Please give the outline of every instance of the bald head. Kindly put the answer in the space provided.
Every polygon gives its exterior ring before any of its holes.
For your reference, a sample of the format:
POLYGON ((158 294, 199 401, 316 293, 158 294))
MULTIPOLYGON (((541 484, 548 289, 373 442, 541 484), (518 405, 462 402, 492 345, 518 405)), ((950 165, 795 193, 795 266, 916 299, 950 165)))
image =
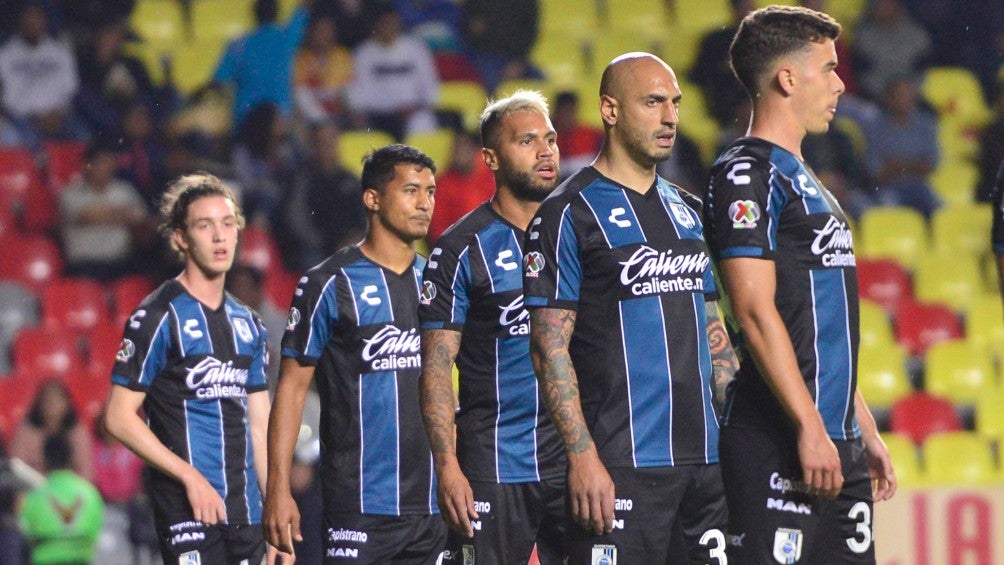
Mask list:
POLYGON ((632 52, 623 54, 613 59, 607 66, 602 74, 600 86, 600 96, 609 96, 616 99, 621 99, 628 84, 636 83, 658 68, 671 73, 670 67, 660 58, 649 53, 641 52, 632 52))

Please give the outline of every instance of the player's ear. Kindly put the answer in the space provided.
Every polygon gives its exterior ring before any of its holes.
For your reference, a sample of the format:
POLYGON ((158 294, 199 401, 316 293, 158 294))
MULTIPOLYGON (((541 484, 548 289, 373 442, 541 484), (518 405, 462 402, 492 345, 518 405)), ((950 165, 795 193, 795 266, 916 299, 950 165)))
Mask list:
POLYGON ((600 111, 601 117, 605 124, 612 126, 616 124, 619 113, 619 108, 617 100, 608 95, 601 95, 600 100, 600 111))
POLYGON ((362 197, 364 205, 369 212, 376 212, 379 210, 380 200, 380 194, 378 190, 374 188, 368 188, 363 191, 362 197))
POLYGON ((483 147, 481 151, 484 162, 490 170, 495 171, 499 169, 499 161, 496 152, 492 149, 485 147, 483 147))
POLYGON ((795 86, 796 78, 792 68, 788 66, 783 66, 776 72, 775 79, 780 90, 786 96, 790 96, 793 92, 795 86))
POLYGON ((184 233, 181 229, 175 228, 171 234, 171 238, 176 248, 187 253, 189 245, 184 233))

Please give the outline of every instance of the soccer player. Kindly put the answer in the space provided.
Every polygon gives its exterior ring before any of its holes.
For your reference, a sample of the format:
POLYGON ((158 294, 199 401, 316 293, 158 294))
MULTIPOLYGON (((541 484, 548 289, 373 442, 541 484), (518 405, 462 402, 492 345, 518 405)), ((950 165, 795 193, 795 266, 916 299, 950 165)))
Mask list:
POLYGON ((855 389, 859 329, 858 294, 852 236, 844 212, 801 157, 801 142, 806 134, 826 132, 844 86, 835 69, 838 63, 834 43, 842 28, 830 16, 804 8, 773 6, 752 12, 741 22, 730 51, 732 68, 752 99, 754 110, 748 134, 732 143, 714 164, 705 209, 706 234, 731 308, 727 315, 741 363, 728 398, 721 439, 722 470, 729 507, 730 561, 734 563, 874 563, 872 519, 873 499, 882 500, 893 495, 897 484, 889 455, 861 394, 855 389))
POLYGON ((611 61, 602 75, 599 106, 606 133, 597 160, 562 183, 543 203, 528 229, 524 262, 525 303, 531 315, 531 355, 551 416, 562 438, 568 456, 567 497, 574 525, 569 523, 569 563, 665 563, 672 551, 684 550, 687 563, 724 563, 726 509, 718 464, 718 427, 713 400, 715 387, 727 381, 734 358, 715 304, 716 290, 695 199, 656 175, 656 165, 671 154, 678 123, 681 94, 674 72, 663 60, 646 53, 627 53, 611 61), (682 532, 685 548, 669 547, 672 530, 682 532))
POLYGON ((443 518, 451 528, 446 562, 464 563, 469 557, 484 563, 526 563, 536 542, 542 564, 564 562, 565 476, 566 467, 562 444, 544 406, 529 356, 529 317, 524 307, 521 267, 524 232, 540 203, 558 185, 559 151, 546 100, 537 92, 520 91, 489 104, 481 116, 482 155, 495 180, 495 195, 449 228, 437 242, 426 267, 419 315, 422 323, 423 369, 420 382, 422 410, 436 465, 439 503, 443 518), (450 374, 455 359, 459 369, 459 412, 450 374))
MULTIPOLYGON (((161 285, 139 305, 127 321, 112 377, 113 384, 107 408, 107 429, 151 466, 147 485, 165 564, 259 562, 267 550, 261 531, 262 501, 259 481, 264 482, 268 412, 266 332, 256 313, 224 291, 225 277, 234 260, 239 233, 245 221, 233 192, 215 177, 204 173, 180 177, 166 191, 160 208, 164 218, 161 229, 185 263, 181 275, 161 285), (148 424, 136 413, 142 405, 148 424)), ((268 548, 270 562, 275 559, 274 549, 268 548)))
POLYGON ((418 382, 422 363, 418 318, 419 296, 426 259, 414 252, 412 244, 426 235, 434 208, 435 166, 430 158, 413 147, 397 144, 375 150, 365 160, 362 175, 362 201, 368 212, 369 228, 363 241, 339 251, 307 272, 297 285, 283 342, 279 383, 270 420, 268 439, 271 475, 267 483, 264 521, 267 540, 288 551, 300 538, 299 513, 290 493, 289 475, 307 388, 315 379, 321 402, 320 434, 322 450, 320 472, 323 493, 325 562, 429 564, 441 556, 447 531, 438 514, 432 456, 422 424, 418 382))
POLYGON ((1004 301, 1004 160, 1002 160, 998 172, 992 198, 993 214, 992 244, 997 266, 998 280, 1002 298, 1004 301))

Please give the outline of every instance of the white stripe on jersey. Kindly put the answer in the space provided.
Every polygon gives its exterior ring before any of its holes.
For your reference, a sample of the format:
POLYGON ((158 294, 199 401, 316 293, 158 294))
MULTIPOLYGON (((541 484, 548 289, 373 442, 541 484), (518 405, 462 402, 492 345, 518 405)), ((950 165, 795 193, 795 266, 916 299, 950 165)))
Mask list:
POLYGON ((476 234, 475 236, 481 257, 485 267, 489 284, 491 289, 491 293, 494 294, 495 292, 494 282, 493 278, 491 274, 491 269, 488 263, 488 259, 487 259, 484 246, 481 240, 480 235, 476 234))
MULTIPOLYGON (((772 235, 776 232, 773 228, 774 223, 774 219, 772 215, 768 213, 768 210, 763 210, 761 214, 767 218, 768 224, 766 233, 768 240, 768 248, 772 251, 776 250, 776 242, 772 235)), ((769 209, 772 201, 772 196, 775 192, 775 188, 773 180, 776 175, 779 174, 775 165, 771 162, 770 171, 770 175, 768 179, 768 192, 765 204, 769 209)))
POLYGON ((395 410, 395 429, 397 433, 397 437, 395 443, 395 460, 396 464, 395 473, 395 488, 396 492, 395 505, 395 509, 396 515, 401 516, 401 511, 400 506, 401 494, 400 490, 401 474, 400 429, 401 431, 400 416, 398 383, 397 379, 398 373, 394 370, 393 375, 395 410))
POLYGON ((814 397, 814 404, 818 413, 819 409, 820 387, 820 368, 821 366, 819 354, 819 328, 818 319, 816 314, 817 310, 815 275, 814 271, 809 270, 810 282, 810 290, 812 306, 813 324, 813 342, 815 365, 815 371, 814 380, 815 384, 814 397))
MULTIPOLYGON (((681 239, 681 237, 678 226, 676 221, 674 221, 675 216, 669 208, 668 209, 667 203, 660 192, 660 194, 658 194, 660 202, 669 219, 672 226, 676 234, 677 239, 681 239)), ((653 189, 658 191, 658 185, 653 189)), ((687 206, 686 202, 684 201, 683 205, 687 206)), ((639 221, 639 229, 641 227, 639 221)))
MULTIPOLYGON (((845 303, 845 322, 848 357, 848 367, 850 367, 853 375, 854 368, 853 359, 853 350, 850 332, 849 310, 850 310, 848 297, 848 293, 845 270, 841 269, 841 275, 844 301, 845 303)), ((844 411, 845 419, 850 409, 850 404, 853 400, 854 390, 851 385, 853 380, 849 378, 847 381, 847 399, 844 411)), ((845 429, 844 439, 850 439, 846 433, 846 426, 841 426, 845 429)))
POLYGON ((176 322, 177 332, 177 340, 180 353, 181 358, 186 356, 183 338, 181 332, 181 328, 182 324, 179 316, 173 304, 174 303, 169 303, 169 307, 172 314, 177 323, 176 322))
POLYGON ((540 420, 540 400, 539 385, 537 379, 533 379, 534 389, 535 413, 533 430, 534 454, 533 458, 535 478, 537 481, 541 481, 539 470, 538 443, 537 432, 540 420))
MULTIPOLYGON (((607 248, 612 248, 609 238, 607 236, 606 231, 602 222, 596 211, 592 206, 588 199, 580 191, 579 196, 590 210, 593 215, 597 225, 607 244, 607 248)), ((559 235, 558 242, 560 242, 560 229, 561 223, 559 223, 559 235)), ((564 210, 561 216, 561 218, 564 219, 564 210)))
POLYGON ((635 450, 635 442, 633 422, 633 416, 631 388, 631 376, 630 366, 628 358, 628 349, 625 339, 626 331, 625 333, 623 310, 623 303, 618 301, 619 320, 622 345, 622 349, 624 357, 624 363, 626 383, 626 388, 628 396, 628 405, 629 427, 631 439, 631 452, 633 465, 637 468, 637 462, 635 450))
POLYGON ((360 441, 359 454, 359 495, 360 513, 365 513, 364 496, 365 474, 364 474, 365 442, 364 423, 362 407, 363 407, 363 389, 361 381, 359 381, 358 392, 358 402, 357 402, 359 413, 359 437, 360 441))
POLYGON ((500 383, 498 339, 495 339, 495 367, 494 374, 496 398, 496 416, 494 428, 494 458, 495 464, 496 482, 501 482, 499 468, 499 454, 498 449, 499 441, 498 434, 501 415, 500 383))
MULTIPOLYGON (((648 239, 641 221, 632 205, 629 197, 622 192, 626 205, 630 210, 637 223, 638 230, 641 232, 642 239, 647 243, 648 239)), ((674 227, 676 229, 675 223, 671 219, 670 222, 674 227)), ((652 188, 649 190, 659 190, 657 188, 652 188)), ((678 230, 676 230, 678 238, 679 238, 678 230)), ((662 200, 660 195, 659 199, 662 200)))
MULTIPOLYGON (((696 357, 696 362, 701 382, 700 391, 701 389, 701 399, 702 413, 705 424, 704 429, 704 438, 705 460, 707 461, 709 456, 708 447, 707 410, 707 403, 706 390, 703 384, 704 375, 701 372, 701 365, 700 352, 698 351, 696 357)), ((701 302, 706 304, 703 298, 703 295, 691 294, 695 317, 695 327, 698 337, 702 331, 700 325, 700 313, 698 309, 701 305, 698 304, 698 296, 701 296, 701 302)), ((707 327, 703 331, 707 336, 707 327)))
POLYGON ((213 341, 208 320, 203 309, 202 304, 196 301, 197 303, 196 305, 199 313, 202 319, 203 324, 206 329, 205 334, 205 338, 209 345, 209 352, 210 354, 214 353, 213 341))
MULTIPOLYGON (((396 322, 396 318, 393 306, 393 298, 390 292, 389 286, 386 280, 385 272, 383 268, 378 269, 383 284, 383 288, 388 300, 388 309, 389 309, 392 322, 396 322)), ((413 280, 417 280, 415 277, 413 269, 413 280)), ((419 296, 417 292, 415 296, 419 296)), ((358 319, 358 312, 357 314, 357 321, 358 319)))
POLYGON ((226 436, 224 428, 224 416, 221 402, 218 398, 215 402, 217 406, 219 415, 219 430, 221 442, 221 472, 223 479, 223 489, 224 491, 222 497, 224 501, 224 506, 229 492, 229 483, 226 466, 227 459, 226 454, 226 436))
MULTIPOLYGON (((251 428, 248 416, 249 412, 248 408, 247 399, 243 397, 240 401, 245 414, 242 419, 245 431, 245 450, 244 461, 247 462, 250 454, 251 464, 252 469, 254 466, 253 445, 251 435, 251 428)), ((251 519, 250 504, 248 496, 248 489, 252 486, 249 484, 249 469, 245 468, 244 476, 246 484, 243 495, 249 523, 251 519)))
POLYGON ((457 281, 463 260, 464 255, 469 253, 469 245, 459 254, 455 269, 451 283, 451 305, 450 318, 451 322, 456 323, 456 317, 455 319, 457 294, 455 290, 456 288, 457 281))
MULTIPOLYGON (((337 279, 336 275, 332 275, 325 283, 322 288, 317 300, 314 306, 310 322, 308 329, 307 338, 304 344, 304 349, 303 353, 307 353, 311 346, 313 336, 314 322, 319 310, 317 307, 325 297, 329 288, 337 279)), ((344 270, 342 270, 343 276, 344 274, 344 270)), ((334 322, 338 320, 331 320, 334 322)))
POLYGON ((663 339, 665 344, 664 351, 670 397, 668 420, 669 427, 668 434, 668 441, 670 466, 675 465, 675 457, 673 449, 674 445, 673 437, 674 433, 673 428, 673 421, 674 405, 672 393, 673 391, 673 371, 670 363, 669 352, 668 334, 666 326, 666 316, 663 309, 662 299, 658 300, 659 308, 659 317, 663 339))
POLYGON ((190 421, 188 411, 188 406, 189 400, 187 399, 183 401, 186 440, 186 444, 188 456, 188 463, 194 467, 194 463, 191 445, 191 429, 189 423, 190 421))
MULTIPOLYGON (((165 312, 157 326, 149 343, 148 349, 144 357, 140 370, 141 374, 140 383, 142 384, 146 375, 145 369, 151 353, 153 350, 153 344, 160 332, 163 325, 168 317, 169 313, 165 311, 165 312)), ((153 374, 151 378, 151 384, 153 378, 156 378, 157 374, 153 374)), ((170 343, 165 346, 170 349, 170 343)))
POLYGON ((560 259, 561 249, 560 243, 562 238, 562 231, 564 224, 565 213, 569 210, 571 203, 569 203, 563 208, 562 212, 559 216, 559 223, 556 241, 555 242, 555 260, 557 264, 555 266, 556 273, 555 286, 555 292, 554 299, 558 300, 561 286, 560 277, 561 279, 561 271, 558 267, 561 263, 560 259))

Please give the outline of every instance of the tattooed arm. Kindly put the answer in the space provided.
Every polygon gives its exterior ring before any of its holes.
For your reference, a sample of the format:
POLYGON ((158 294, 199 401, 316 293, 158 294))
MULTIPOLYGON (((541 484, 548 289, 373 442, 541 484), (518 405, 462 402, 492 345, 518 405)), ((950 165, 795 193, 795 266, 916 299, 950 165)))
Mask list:
POLYGON ((716 301, 706 302, 707 322, 707 333, 712 359, 713 381, 713 401, 717 413, 722 416, 727 388, 739 367, 738 361, 719 313, 716 301))
POLYGON ((422 370, 420 380, 420 403, 424 422, 434 460, 437 477, 437 496, 442 517, 449 527, 468 537, 474 536, 470 519, 479 519, 474 507, 472 490, 460 467, 456 456, 455 415, 457 400, 453 387, 451 369, 460 347, 461 333, 453 330, 422 330, 422 370))
POLYGON ((536 374, 541 384, 550 415, 564 443, 569 459, 568 482, 568 495, 573 517, 587 531, 596 534, 608 533, 613 530, 614 484, 600 459, 595 445, 586 425, 580 402, 577 378, 568 349, 576 319, 576 312, 562 309, 541 308, 531 310, 531 357, 536 374))

